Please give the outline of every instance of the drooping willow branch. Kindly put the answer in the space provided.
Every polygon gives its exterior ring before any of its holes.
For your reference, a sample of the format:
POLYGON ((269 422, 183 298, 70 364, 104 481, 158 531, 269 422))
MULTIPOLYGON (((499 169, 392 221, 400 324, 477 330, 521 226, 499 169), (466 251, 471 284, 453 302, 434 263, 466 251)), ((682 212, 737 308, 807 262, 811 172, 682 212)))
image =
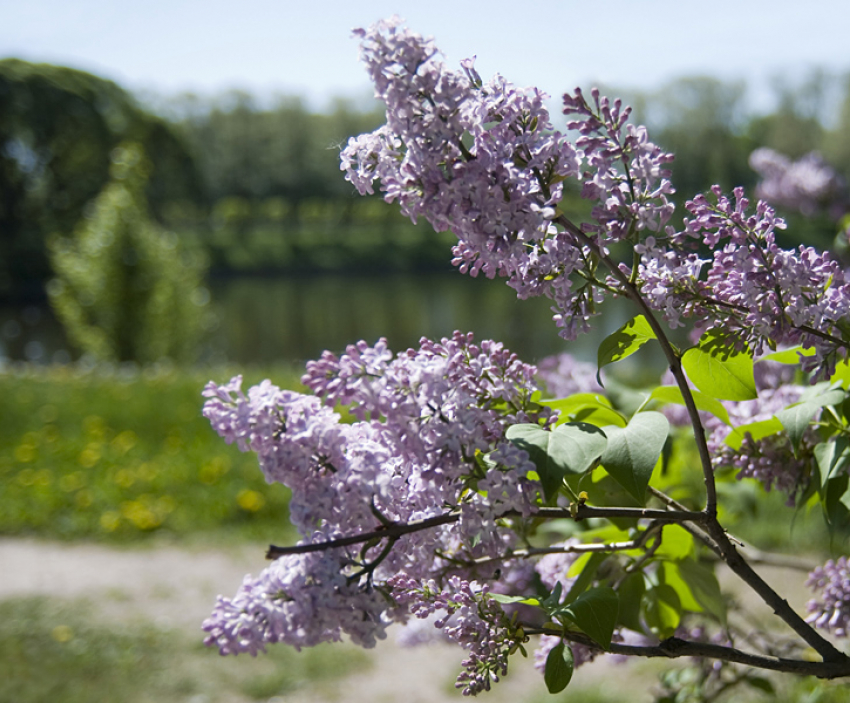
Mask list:
MULTIPOLYGON (((377 539, 396 539, 404 535, 456 522, 460 519, 460 512, 450 512, 428 518, 404 523, 391 523, 370 531, 310 544, 305 544, 286 547, 270 545, 266 554, 267 559, 275 559, 287 555, 308 553, 365 543, 377 539)), ((621 507, 599 508, 580 504, 574 504, 569 508, 540 508, 525 517, 529 518, 582 520, 592 518, 630 518, 660 520, 665 522, 702 521, 706 518, 703 512, 662 510, 621 507)), ((522 513, 515 511, 508 511, 499 517, 523 517, 522 513)))
POLYGON ((527 635, 558 635, 571 642, 581 644, 601 653, 606 652, 628 656, 673 658, 688 657, 698 657, 726 661, 752 667, 768 670, 814 676, 824 679, 832 679, 850 675, 850 659, 845 658, 841 661, 827 661, 815 662, 747 653, 732 647, 707 643, 695 642, 673 637, 666 639, 655 645, 631 645, 612 642, 607 651, 589 637, 577 632, 556 632, 546 629, 529 626, 523 628, 527 635))

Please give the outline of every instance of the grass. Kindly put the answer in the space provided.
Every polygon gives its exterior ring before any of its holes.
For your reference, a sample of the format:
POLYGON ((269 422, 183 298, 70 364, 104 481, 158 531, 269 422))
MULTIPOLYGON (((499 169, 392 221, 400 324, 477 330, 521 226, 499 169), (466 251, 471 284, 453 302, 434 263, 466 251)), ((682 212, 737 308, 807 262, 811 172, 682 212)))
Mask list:
POLYGON ((248 657, 224 658, 180 632, 162 630, 149 625, 102 624, 93 616, 91 607, 84 602, 65 602, 40 598, 20 598, 0 602, 0 703, 91 703, 97 701, 120 701, 124 703, 172 703, 189 700, 206 701, 263 700, 309 686, 316 686, 364 668, 369 660, 365 653, 353 646, 327 645, 297 652, 289 647, 274 647, 264 656, 253 659, 248 657))
MULTIPOLYGON (((26 366, 0 374, 0 513, 0 534, 143 544, 152 536, 219 544, 249 541, 281 543, 292 537, 287 510, 289 494, 283 486, 266 484, 253 454, 245 454, 217 437, 201 414, 203 388, 208 380, 226 381, 238 371, 229 369, 138 371, 26 366)), ((766 494, 752 481, 738 482, 728 475, 717 486, 722 495, 723 521, 737 535, 762 549, 781 551, 839 551, 846 546, 846 534, 829 534, 818 511, 788 509, 781 494, 766 494)), ((694 468, 697 458, 686 452, 680 455, 668 480, 681 487, 673 496, 702 495, 701 476, 694 468)), ((245 374, 245 387, 268 377, 282 387, 299 388, 300 368, 254 369, 245 374)))
MULTIPOLYGON (((154 534, 183 538, 204 535, 213 540, 280 540, 286 537, 288 491, 280 485, 267 486, 254 457, 224 443, 201 415, 202 389, 211 377, 222 383, 233 375, 228 368, 204 371, 82 371, 68 367, 26 367, 18 371, 0 373, 0 485, 0 534, 29 535, 58 539, 91 539, 115 542, 138 541, 154 534)), ((266 375, 258 370, 247 375, 246 385, 268 376, 284 387, 298 388, 298 372, 284 367, 266 375)))

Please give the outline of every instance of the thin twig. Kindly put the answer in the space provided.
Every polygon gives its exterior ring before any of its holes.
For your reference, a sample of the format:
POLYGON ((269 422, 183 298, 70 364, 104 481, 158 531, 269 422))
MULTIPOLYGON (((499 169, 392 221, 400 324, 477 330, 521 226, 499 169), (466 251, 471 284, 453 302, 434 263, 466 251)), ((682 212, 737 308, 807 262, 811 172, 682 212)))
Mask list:
MULTIPOLYGON (((367 532, 315 543, 284 547, 270 545, 266 554, 266 559, 276 559, 284 555, 303 554, 359 544, 375 539, 393 538, 456 522, 460 519, 460 512, 451 512, 407 523, 392 523, 367 532)), ((567 519, 582 520, 592 518, 626 518, 662 520, 668 522, 701 521, 705 518, 704 513, 691 511, 670 511, 622 507, 595 507, 573 504, 574 513, 570 509, 540 507, 534 512, 525 516, 517 511, 508 511, 498 518, 519 517, 550 519, 567 519)))

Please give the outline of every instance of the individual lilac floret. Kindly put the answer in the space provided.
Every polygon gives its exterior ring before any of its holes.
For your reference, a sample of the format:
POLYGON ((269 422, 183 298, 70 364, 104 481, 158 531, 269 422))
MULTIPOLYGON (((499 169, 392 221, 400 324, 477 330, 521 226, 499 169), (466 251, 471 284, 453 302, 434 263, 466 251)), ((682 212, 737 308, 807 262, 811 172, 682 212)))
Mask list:
POLYGON ((462 663, 464 669, 458 677, 456 687, 461 688, 464 695, 476 695, 482 691, 489 691, 492 684, 507 674, 509 654, 524 638, 522 631, 514 628, 500 604, 488 596, 488 586, 452 575, 441 589, 433 580, 425 583, 400 575, 389 580, 393 596, 400 605, 407 606, 413 615, 421 619, 431 619, 436 614, 440 615, 433 625, 442 630, 446 638, 466 648, 470 654, 462 663))
POLYGON ((799 211, 804 215, 810 216, 822 209, 828 210, 833 219, 837 219, 845 212, 848 201, 847 187, 842 177, 814 151, 795 161, 769 148, 759 148, 751 153, 749 160, 750 165, 762 178, 756 188, 756 196, 777 206, 799 211))
POLYGON ((820 597, 809 602, 807 606, 809 614, 806 621, 817 627, 831 632, 840 637, 846 637, 850 631, 850 564, 845 556, 836 560, 830 560, 822 567, 818 567, 810 574, 805 584, 816 592, 821 590, 820 597))

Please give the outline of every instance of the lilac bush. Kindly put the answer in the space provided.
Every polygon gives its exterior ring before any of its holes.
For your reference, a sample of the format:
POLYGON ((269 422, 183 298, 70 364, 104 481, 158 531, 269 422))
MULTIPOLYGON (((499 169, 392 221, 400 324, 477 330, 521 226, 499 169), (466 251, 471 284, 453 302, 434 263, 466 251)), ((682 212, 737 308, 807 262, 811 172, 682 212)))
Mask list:
POLYGON ((508 672, 511 657, 539 637, 535 658, 550 692, 563 690, 576 667, 607 651, 620 660, 635 656, 692 657, 721 692, 748 680, 757 668, 832 678, 850 676, 850 659, 817 629, 843 636, 850 609, 845 560, 815 570, 809 583, 823 593, 804 617, 756 573, 719 518, 717 486, 730 474, 785 493, 791 501, 821 505, 832 525, 848 521, 850 284, 834 258, 807 247, 784 251, 774 233, 785 226, 766 202, 751 203, 740 187, 729 196, 716 187, 687 201, 683 225, 673 226, 669 155, 651 142, 644 127, 629 124, 630 109, 591 90, 589 99, 578 89, 564 97, 565 132, 555 128, 540 90, 514 86, 499 75, 486 83, 468 59, 456 71, 447 67, 435 45, 394 18, 355 32, 378 98, 386 105, 386 125, 351 140, 342 152, 341 168, 360 193, 380 192, 408 216, 457 235, 452 261, 463 274, 504 277, 520 298, 547 296, 561 337, 570 341, 587 330, 606 298, 628 299, 635 316, 601 343, 595 366, 562 356, 534 368, 495 342, 460 333, 394 354, 384 341, 360 342, 307 364, 303 394, 265 382, 244 392, 240 377, 206 386, 204 414, 224 440, 256 454, 267 481, 287 485, 298 544, 268 548, 269 568, 248 578, 234 598, 221 597, 203 630, 222 654, 256 653, 272 642, 302 647, 346 638, 370 648, 396 624, 408 642, 428 640, 427 630, 468 650, 457 685, 469 696, 487 690, 508 672), (607 391, 602 370, 647 346, 654 347, 670 368, 665 382, 644 392, 637 408, 607 391), (796 639, 754 635, 720 590, 713 566, 721 560, 792 629, 796 639), (561 208, 567 188, 591 202, 588 221, 574 222, 561 208), (670 342, 669 329, 688 327, 694 343, 684 350, 670 342))

